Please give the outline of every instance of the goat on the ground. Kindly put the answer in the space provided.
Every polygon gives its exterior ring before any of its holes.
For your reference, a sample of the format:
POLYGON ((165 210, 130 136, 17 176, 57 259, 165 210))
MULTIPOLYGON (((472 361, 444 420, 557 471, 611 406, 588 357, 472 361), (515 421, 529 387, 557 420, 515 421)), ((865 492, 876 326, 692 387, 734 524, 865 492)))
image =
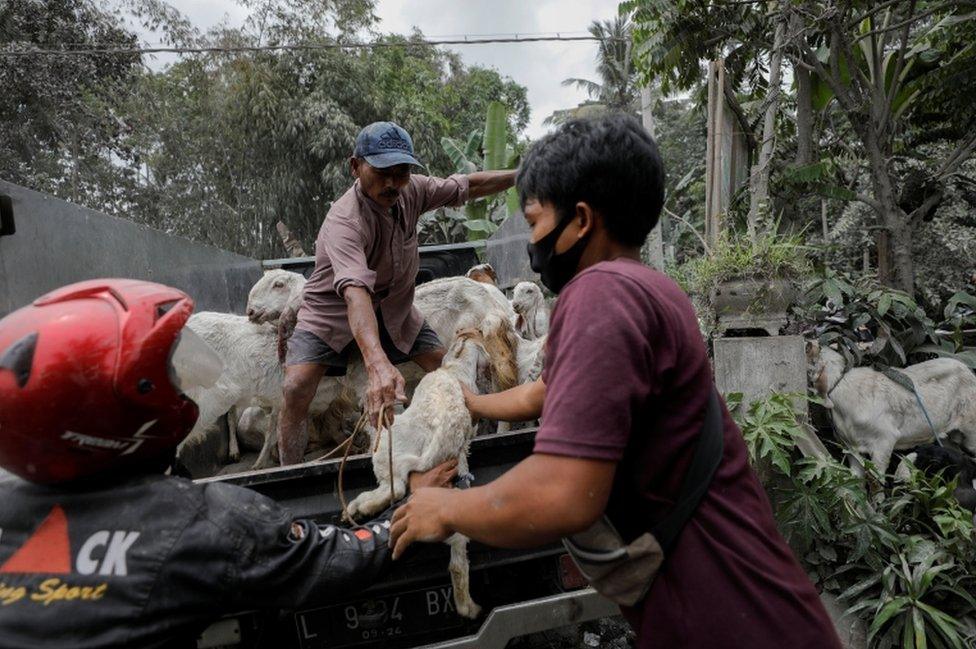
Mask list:
MULTIPOLYGON (((325 412, 311 414, 307 419, 309 440, 306 452, 338 445, 346 441, 347 437, 346 432, 354 427, 356 406, 353 396, 348 388, 342 385, 339 394, 332 402, 325 412)), ((236 430, 240 448, 250 451, 261 451, 268 439, 268 435, 276 435, 271 430, 271 410, 255 405, 246 408, 238 417, 236 407, 228 413, 228 418, 236 418, 237 422, 236 430)), ((272 448, 272 456, 277 459, 275 448, 272 448)))
POLYGON ((959 450, 934 444, 926 444, 915 448, 905 456, 895 473, 895 480, 907 481, 909 475, 906 461, 911 463, 925 474, 933 475, 941 471, 945 480, 957 479, 954 495, 962 507, 976 514, 976 461, 959 450))
MULTIPOLYGON (((898 370, 911 378, 932 422, 930 426, 914 394, 880 372, 868 367, 859 367, 847 371, 844 356, 829 347, 821 347, 816 341, 807 341, 807 356, 809 377, 817 392, 833 415, 834 426, 839 437, 855 453, 868 455, 880 473, 886 472, 893 450, 913 447, 933 440, 933 426, 940 438, 946 437, 948 431, 958 431, 961 445, 970 453, 976 455, 976 376, 962 363, 954 359, 942 358, 926 361, 898 370)), ((854 467, 859 470, 861 466, 854 460, 854 467)))

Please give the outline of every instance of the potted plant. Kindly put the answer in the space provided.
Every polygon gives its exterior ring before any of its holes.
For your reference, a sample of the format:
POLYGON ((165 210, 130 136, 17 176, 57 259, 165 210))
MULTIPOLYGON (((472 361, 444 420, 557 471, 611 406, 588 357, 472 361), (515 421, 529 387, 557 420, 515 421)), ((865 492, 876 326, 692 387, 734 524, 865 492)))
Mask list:
POLYGON ((782 235, 772 232, 752 241, 747 238, 730 235, 723 236, 707 255, 689 262, 686 277, 691 292, 712 312, 719 333, 732 329, 754 330, 761 329, 774 336, 787 322, 789 309, 797 295, 797 282, 811 271, 812 267, 806 255, 806 247, 799 235, 782 235))

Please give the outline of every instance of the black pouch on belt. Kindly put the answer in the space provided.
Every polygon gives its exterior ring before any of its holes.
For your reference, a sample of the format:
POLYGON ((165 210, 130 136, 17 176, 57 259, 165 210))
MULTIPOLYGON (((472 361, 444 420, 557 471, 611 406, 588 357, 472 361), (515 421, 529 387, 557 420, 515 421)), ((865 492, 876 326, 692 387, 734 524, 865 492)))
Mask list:
POLYGON ((615 603, 626 606, 633 606, 645 596, 661 566, 684 526, 694 512, 709 486, 722 457, 723 449, 723 425, 720 403, 713 387, 705 411, 704 421, 691 463, 682 483, 677 501, 661 521, 629 543, 625 542, 606 515, 586 530, 563 539, 564 544, 580 571, 594 589, 615 603))

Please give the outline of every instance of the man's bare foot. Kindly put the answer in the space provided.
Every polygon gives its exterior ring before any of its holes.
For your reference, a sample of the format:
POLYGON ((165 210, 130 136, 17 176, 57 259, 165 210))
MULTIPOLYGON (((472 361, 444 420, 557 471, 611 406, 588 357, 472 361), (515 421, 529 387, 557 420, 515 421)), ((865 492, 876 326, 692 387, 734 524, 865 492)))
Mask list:
POLYGON ((457 459, 451 459, 425 472, 411 472, 408 479, 410 491, 413 492, 420 488, 427 487, 451 487, 458 473, 457 469, 458 463, 457 459))

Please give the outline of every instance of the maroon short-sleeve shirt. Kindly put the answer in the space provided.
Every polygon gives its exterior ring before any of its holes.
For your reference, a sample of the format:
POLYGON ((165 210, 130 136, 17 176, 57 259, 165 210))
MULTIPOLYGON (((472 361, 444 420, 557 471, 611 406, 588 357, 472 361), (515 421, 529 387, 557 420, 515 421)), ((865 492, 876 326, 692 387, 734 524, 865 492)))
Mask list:
POLYGON ((469 181, 467 176, 458 174, 445 179, 412 174, 393 209, 385 210, 362 192, 358 181, 332 205, 317 236, 315 268, 305 287, 303 299, 298 315, 297 327, 315 334, 338 353, 353 340, 343 290, 349 286, 361 286, 370 292, 374 307, 381 311, 383 322, 395 346, 403 353, 408 353, 422 327, 423 317, 413 306, 414 289, 419 263, 417 228, 419 217, 425 212, 447 205, 460 205, 468 199, 469 181))
MULTIPOLYGON (((634 261, 621 259, 597 264, 576 276, 562 291, 552 321, 543 376, 547 389, 541 427, 537 435, 534 452, 618 462, 616 475, 607 513, 626 539, 636 537, 669 512, 691 459, 713 383, 710 366, 691 302, 670 278, 634 261)), ((683 531, 642 604, 623 611, 638 634, 640 648, 839 649, 839 641, 815 589, 775 526, 769 502, 748 462, 744 439, 724 407, 724 454, 710 488, 683 531)))

